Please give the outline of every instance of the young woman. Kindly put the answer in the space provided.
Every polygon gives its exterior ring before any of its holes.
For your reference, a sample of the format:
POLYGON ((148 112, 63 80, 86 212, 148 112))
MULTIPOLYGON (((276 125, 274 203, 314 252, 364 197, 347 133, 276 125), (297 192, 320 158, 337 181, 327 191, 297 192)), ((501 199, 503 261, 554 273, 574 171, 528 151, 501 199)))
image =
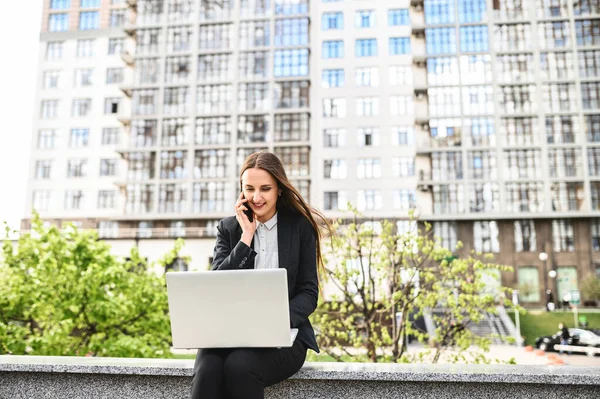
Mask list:
POLYGON ((281 162, 273 153, 259 152, 250 155, 245 161, 240 172, 241 193, 234 207, 235 215, 221 220, 218 227, 212 270, 274 268, 285 267, 287 272, 291 328, 298 328, 298 334, 291 348, 266 348, 200 349, 195 360, 192 393, 192 399, 241 398, 245 399, 264 398, 264 388, 282 381, 296 373, 304 363, 307 348, 319 352, 312 326, 308 319, 317 306, 319 284, 317 266, 323 267, 320 248, 321 232, 320 227, 330 228, 328 221, 321 213, 310 207, 289 181, 281 162), (252 222, 246 213, 252 216, 252 222))

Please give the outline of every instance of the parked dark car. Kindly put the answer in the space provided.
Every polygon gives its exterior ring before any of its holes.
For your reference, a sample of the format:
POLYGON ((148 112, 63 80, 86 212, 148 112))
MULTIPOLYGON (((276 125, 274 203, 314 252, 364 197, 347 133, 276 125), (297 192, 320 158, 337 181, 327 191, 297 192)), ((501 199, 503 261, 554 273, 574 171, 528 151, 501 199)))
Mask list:
MULTIPOLYGON (((570 328, 569 331, 570 337, 568 341, 568 345, 585 347, 600 348, 600 336, 599 336, 588 330, 570 328)), ((535 346, 540 349, 546 351, 555 351, 554 345, 560 344, 561 331, 559 331, 551 336, 538 337, 535 341, 535 346)), ((593 356, 595 354, 591 351, 586 353, 593 356)))

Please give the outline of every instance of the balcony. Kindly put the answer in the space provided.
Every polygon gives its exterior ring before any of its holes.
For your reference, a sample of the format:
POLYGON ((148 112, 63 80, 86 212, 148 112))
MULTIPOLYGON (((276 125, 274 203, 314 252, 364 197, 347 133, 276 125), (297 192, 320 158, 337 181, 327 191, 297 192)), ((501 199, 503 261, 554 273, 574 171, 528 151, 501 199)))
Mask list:
POLYGON ((127 50, 126 50, 121 53, 121 58, 126 64, 127 65, 133 67, 135 63, 135 60, 132 54, 127 50))
POLYGON ((137 8, 137 0, 126 0, 127 5, 134 10, 138 9, 137 8))
POLYGON ((419 4, 414 4, 410 13, 410 20, 413 33, 424 33, 425 29, 425 21, 422 2, 419 4))
POLYGON ((455 149, 462 146, 462 140, 461 136, 451 136, 441 137, 435 138, 427 136, 418 138, 416 142, 416 146, 417 154, 426 154, 431 152, 436 149, 455 149))
POLYGON ((119 88, 127 97, 131 98, 132 96, 132 91, 133 89, 131 85, 129 84, 122 84, 124 85, 120 85, 119 88))
POLYGON ((144 229, 136 228, 122 228, 116 229, 98 230, 98 236, 102 239, 156 239, 195 238, 211 238, 216 236, 216 228, 199 227, 172 228, 166 227, 164 228, 148 228, 144 229))
POLYGON ((123 27, 123 29, 127 35, 131 36, 131 37, 135 36, 136 30, 137 30, 137 26, 135 24, 131 23, 126 23, 123 27))

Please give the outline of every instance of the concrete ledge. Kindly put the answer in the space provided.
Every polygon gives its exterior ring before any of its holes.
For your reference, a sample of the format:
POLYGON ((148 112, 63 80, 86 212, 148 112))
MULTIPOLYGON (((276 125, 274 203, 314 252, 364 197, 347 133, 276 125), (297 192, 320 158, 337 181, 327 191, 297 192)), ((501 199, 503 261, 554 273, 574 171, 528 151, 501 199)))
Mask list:
MULTIPOLYGON (((404 398, 484 398, 512 396, 534 398, 600 398, 600 368, 572 366, 453 365, 420 365, 341 363, 306 363, 301 371, 287 381, 267 389, 267 398, 404 398)), ((187 360, 13 356, 0 356, 0 398, 65 398, 189 398, 193 361, 187 360)))

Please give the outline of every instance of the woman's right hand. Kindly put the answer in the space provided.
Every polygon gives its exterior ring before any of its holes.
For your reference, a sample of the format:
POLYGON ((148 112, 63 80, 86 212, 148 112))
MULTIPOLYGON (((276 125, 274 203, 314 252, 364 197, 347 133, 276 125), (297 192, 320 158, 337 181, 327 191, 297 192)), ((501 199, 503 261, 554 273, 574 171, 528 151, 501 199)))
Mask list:
POLYGON ((248 200, 244 198, 243 191, 239 197, 235 205, 236 218, 242 229, 242 234, 241 241, 250 246, 255 232, 257 227, 256 217, 254 217, 252 222, 250 222, 247 216, 244 212, 244 210, 251 209, 249 205, 247 204, 248 200))

